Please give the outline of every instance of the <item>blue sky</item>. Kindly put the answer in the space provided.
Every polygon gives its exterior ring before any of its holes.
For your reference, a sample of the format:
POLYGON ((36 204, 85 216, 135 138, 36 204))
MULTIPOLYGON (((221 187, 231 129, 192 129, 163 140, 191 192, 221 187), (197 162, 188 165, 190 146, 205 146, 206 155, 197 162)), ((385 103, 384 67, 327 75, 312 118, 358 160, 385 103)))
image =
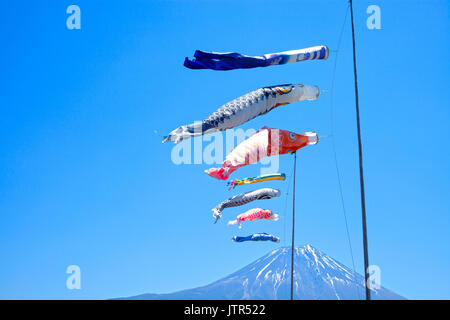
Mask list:
MULTIPOLYGON (((224 182, 216 181, 202 172, 211 165, 173 165, 170 156, 173 145, 161 143, 160 137, 180 125, 205 118, 222 104, 259 87, 287 83, 318 85, 323 91, 330 89, 338 38, 347 7, 347 1, 129 1, 17 1, 0 3, 1 81, 0 140, 0 299, 102 299, 150 292, 163 293, 207 284, 239 269, 273 249, 290 243, 291 195, 286 196, 291 177, 293 156, 281 156, 280 171, 288 174, 288 181, 260 184, 281 189, 284 196, 257 205, 269 208, 281 215, 280 221, 247 223, 241 231, 224 223, 247 208, 226 209, 222 223, 212 224, 211 210, 217 203, 238 192, 254 189, 248 185, 228 192, 224 182), (331 47, 328 61, 313 61, 268 68, 222 72, 189 70, 181 66, 185 56, 191 56, 196 48, 208 51, 234 51, 254 55, 322 44, 331 47), (264 231, 281 236, 281 244, 261 243, 232 244, 231 236, 264 231), (66 289, 66 267, 73 264, 81 266, 81 290, 66 289), (76 3, 81 9, 81 30, 66 29, 66 7, 76 3)), ((380 266, 382 285, 410 299, 450 299, 449 172, 449 2, 437 1, 354 1, 367 205, 370 263, 380 266), (373 3, 381 8, 381 30, 366 29, 366 8, 373 3)), ((298 152, 296 243, 312 245, 347 265, 352 266, 341 206, 330 137, 298 152)), ((357 270, 362 273, 363 264, 350 24, 347 19, 337 64, 334 103, 335 137, 352 244, 357 270)), ((268 126, 299 132, 313 130, 324 136, 330 133, 330 93, 323 92, 317 101, 287 105, 243 125, 244 129, 268 126)), ((259 174, 259 164, 240 169, 231 176, 235 178, 259 174)))

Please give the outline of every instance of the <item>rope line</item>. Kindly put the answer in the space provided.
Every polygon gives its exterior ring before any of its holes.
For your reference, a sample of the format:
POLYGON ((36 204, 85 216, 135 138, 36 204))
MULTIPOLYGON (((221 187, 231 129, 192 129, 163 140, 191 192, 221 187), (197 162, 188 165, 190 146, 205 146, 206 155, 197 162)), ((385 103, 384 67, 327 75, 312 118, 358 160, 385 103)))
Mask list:
MULTIPOLYGON (((356 282, 356 271, 351 241, 346 210, 341 179, 341 174, 339 168, 337 155, 335 138, 334 129, 334 92, 335 78, 339 51, 342 39, 343 33, 345 27, 350 6, 348 4, 346 11, 344 21, 340 31, 336 53, 336 57, 334 61, 332 80, 331 84, 330 93, 330 122, 331 132, 329 136, 331 138, 337 178, 338 182, 340 198, 344 218, 347 237, 349 246, 353 269, 353 275, 356 282)), ((358 286, 356 286, 357 293, 360 300, 361 298, 360 291, 358 286)))

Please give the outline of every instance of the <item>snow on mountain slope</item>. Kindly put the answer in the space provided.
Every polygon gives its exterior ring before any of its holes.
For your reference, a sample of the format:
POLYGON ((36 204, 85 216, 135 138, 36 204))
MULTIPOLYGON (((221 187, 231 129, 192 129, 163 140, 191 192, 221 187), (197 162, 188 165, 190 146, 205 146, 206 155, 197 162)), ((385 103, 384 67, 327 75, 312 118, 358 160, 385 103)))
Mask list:
MULTIPOLYGON (((198 299, 207 299, 211 300, 220 299, 230 300, 253 299, 262 299, 266 300, 279 299, 290 299, 290 292, 291 248, 283 247, 272 251, 259 259, 234 273, 224 278, 205 286, 166 294, 145 294, 121 299, 165 299, 169 300, 198 299)), ((310 245, 295 247, 294 268, 294 298, 303 300, 322 299, 328 300, 335 299, 364 299, 365 293, 363 277, 310 245)), ((384 288, 372 290, 372 299, 406 299, 384 288)))

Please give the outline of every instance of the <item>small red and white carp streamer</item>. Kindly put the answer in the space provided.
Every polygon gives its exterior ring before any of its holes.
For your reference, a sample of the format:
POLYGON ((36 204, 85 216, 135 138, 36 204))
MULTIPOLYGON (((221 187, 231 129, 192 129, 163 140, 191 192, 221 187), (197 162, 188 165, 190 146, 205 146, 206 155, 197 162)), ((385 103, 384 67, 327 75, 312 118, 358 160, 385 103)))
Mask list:
POLYGON ((298 134, 284 130, 263 127, 249 138, 241 143, 233 150, 228 154, 221 168, 212 168, 205 171, 210 176, 220 180, 224 180, 228 179, 229 175, 240 167, 255 163, 267 156, 271 156, 292 153, 299 149, 311 144, 317 144, 319 138, 315 132, 307 132, 302 134, 298 134))
POLYGON ((241 223, 246 220, 251 221, 263 219, 272 220, 277 221, 279 218, 278 214, 274 214, 271 210, 267 209, 255 208, 248 210, 248 211, 237 216, 237 219, 228 222, 228 225, 233 225, 237 224, 240 229, 241 227, 241 223))

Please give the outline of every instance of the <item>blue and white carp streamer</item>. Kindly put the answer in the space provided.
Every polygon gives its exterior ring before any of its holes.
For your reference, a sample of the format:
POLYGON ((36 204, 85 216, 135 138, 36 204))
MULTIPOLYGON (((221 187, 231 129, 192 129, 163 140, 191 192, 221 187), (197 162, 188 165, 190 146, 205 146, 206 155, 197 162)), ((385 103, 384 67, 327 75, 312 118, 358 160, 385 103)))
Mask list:
POLYGON ((226 200, 219 204, 214 208, 212 210, 214 219, 216 217, 215 224, 222 216, 222 211, 226 208, 241 206, 256 200, 270 199, 275 197, 279 197, 281 193, 278 189, 266 188, 263 188, 236 195, 226 200))
POLYGON ((312 86, 300 84, 286 84, 261 88, 244 95, 222 106, 206 119, 192 124, 181 126, 174 130, 167 136, 164 137, 162 142, 167 142, 171 141, 177 144, 188 138, 225 130, 233 128, 242 124, 258 116, 263 115, 280 106, 304 100, 316 100, 319 95, 319 88, 316 86, 312 86))
POLYGON ((266 233, 257 233, 244 237, 239 236, 235 236, 231 239, 235 242, 255 241, 270 241, 278 243, 280 242, 280 238, 270 234, 266 233))
POLYGON ((223 71, 237 69, 244 69, 271 66, 310 60, 326 60, 329 54, 329 50, 327 46, 318 46, 301 49, 287 51, 276 53, 265 54, 261 56, 249 56, 233 52, 220 53, 216 52, 207 52, 196 50, 192 60, 186 57, 184 62, 184 66, 191 69, 210 69, 223 71))

